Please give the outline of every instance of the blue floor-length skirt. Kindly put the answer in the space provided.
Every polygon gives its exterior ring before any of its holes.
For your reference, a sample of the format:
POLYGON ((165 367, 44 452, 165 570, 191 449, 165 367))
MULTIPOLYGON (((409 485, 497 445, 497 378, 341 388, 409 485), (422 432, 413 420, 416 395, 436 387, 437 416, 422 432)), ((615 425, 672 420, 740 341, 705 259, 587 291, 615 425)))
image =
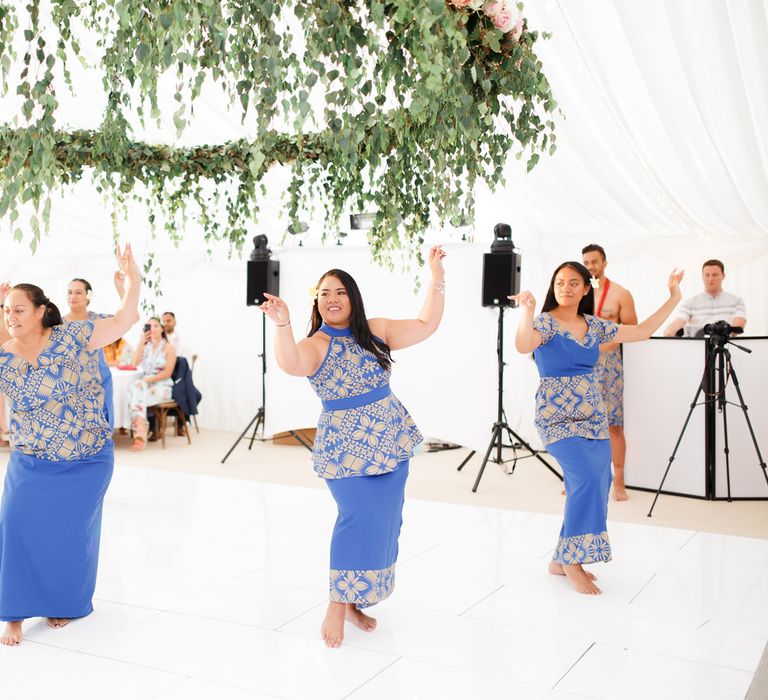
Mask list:
POLYGON ((0 620, 11 621, 33 617, 74 618, 83 617, 93 611, 92 598, 96 582, 103 499, 112 475, 114 463, 114 445, 111 441, 98 454, 76 461, 50 461, 13 451, 9 460, 0 507, 0 620))
POLYGON ((387 598, 393 592, 395 580, 395 566, 398 554, 398 540, 401 528, 405 486, 408 474, 409 464, 408 460, 398 463, 396 470, 382 475, 327 479, 326 482, 338 506, 338 515, 332 537, 330 559, 330 597, 331 601, 355 604, 357 608, 369 607, 387 598))
POLYGON ((584 564, 611 560, 611 549, 607 531, 607 516, 609 492, 611 481, 611 454, 610 439, 598 440, 579 437, 570 437, 549 444, 546 449, 558 462, 563 470, 566 499, 564 518, 553 561, 562 564, 584 564))

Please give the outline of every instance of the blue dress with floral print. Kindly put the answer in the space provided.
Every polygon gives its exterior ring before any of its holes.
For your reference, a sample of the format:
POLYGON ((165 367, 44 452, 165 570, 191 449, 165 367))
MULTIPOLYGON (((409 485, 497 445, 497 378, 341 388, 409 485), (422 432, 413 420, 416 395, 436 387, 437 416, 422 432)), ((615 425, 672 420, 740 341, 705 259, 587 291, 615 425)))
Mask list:
POLYGON ((102 404, 92 393, 81 360, 94 328, 93 321, 75 321, 53 328, 47 343, 35 364, 0 348, 0 390, 10 400, 12 453, 9 460, 0 505, 0 620, 21 620, 29 617, 76 618, 91 613, 97 569, 103 499, 111 478, 114 462, 112 435, 102 404))
POLYGON ((394 588, 405 484, 414 447, 422 438, 411 417, 389 388, 390 371, 381 367, 375 356, 357 343, 349 328, 337 329, 324 325, 319 330, 330 337, 327 354, 319 370, 309 380, 324 404, 313 449, 314 468, 325 481, 337 504, 338 514, 331 542, 329 584, 330 599, 363 608, 376 604, 390 595, 394 588))
MULTIPOLYGON (((104 355, 103 348, 92 351, 84 348, 81 354, 81 364, 83 368, 82 379, 88 386, 90 392, 98 401, 110 425, 114 429, 113 383, 111 372, 104 355)), ((112 317, 112 314, 99 314, 89 310, 88 320, 93 321, 112 317)))
POLYGON ((308 379, 323 403, 323 411, 319 419, 313 451, 313 467, 322 478, 331 479, 382 474, 395 470, 398 464, 412 456, 414 447, 422 441, 422 436, 408 412, 389 388, 390 370, 383 369, 374 355, 360 346, 352 336, 349 328, 338 330, 323 324, 320 330, 330 336, 330 342, 325 359, 316 373, 308 379))
POLYGON ((611 452, 606 412, 595 374, 600 344, 611 342, 618 331, 618 324, 586 314, 587 332, 581 339, 560 328, 555 318, 546 312, 536 317, 533 328, 541 334, 543 344, 535 350, 534 357, 541 378, 536 397, 536 426, 543 442, 562 467, 567 497, 563 524, 552 560, 562 564, 580 564, 611 560, 611 550, 607 530, 607 509, 611 478, 611 452))

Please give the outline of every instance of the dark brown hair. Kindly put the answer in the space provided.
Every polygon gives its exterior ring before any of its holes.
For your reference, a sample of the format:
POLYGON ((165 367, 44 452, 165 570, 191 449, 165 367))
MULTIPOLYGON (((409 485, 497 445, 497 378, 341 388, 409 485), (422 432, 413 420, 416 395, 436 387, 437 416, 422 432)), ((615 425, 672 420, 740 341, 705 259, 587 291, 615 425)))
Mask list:
POLYGON ((606 258, 607 260, 605 251, 603 247, 597 244, 592 243, 584 247, 581 251, 583 255, 589 252, 599 252, 605 262, 606 258))
POLYGON ((62 324, 62 318, 58 307, 50 301, 41 288, 32 284, 22 283, 14 286, 12 289, 24 292, 32 304, 36 307, 45 306, 45 311, 41 321, 44 328, 50 328, 62 324))
POLYGON ((714 259, 710 259, 703 263, 702 268, 709 266, 715 266, 719 267, 722 273, 724 274, 724 264, 720 260, 714 259))
POLYGON ((579 262, 571 261, 567 261, 558 266, 554 272, 542 307, 542 312, 550 311, 558 306, 555 296, 554 289, 555 278, 560 270, 566 267, 570 268, 579 273, 588 289, 588 293, 582 297, 579 303, 577 313, 583 316, 587 314, 594 315, 594 290, 590 283, 591 279, 591 275, 585 266, 579 262))

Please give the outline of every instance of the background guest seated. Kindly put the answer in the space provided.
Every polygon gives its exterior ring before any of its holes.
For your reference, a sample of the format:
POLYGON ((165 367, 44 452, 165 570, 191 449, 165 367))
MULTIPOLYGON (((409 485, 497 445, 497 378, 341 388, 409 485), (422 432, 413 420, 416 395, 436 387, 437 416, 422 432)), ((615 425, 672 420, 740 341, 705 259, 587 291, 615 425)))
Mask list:
POLYGON ((104 357, 108 366, 113 367, 121 367, 133 364, 133 350, 129 343, 123 337, 119 339, 103 348, 104 357))
POLYGON ((161 315, 161 320, 167 339, 173 346, 178 356, 190 357, 189 350, 182 338, 178 333, 175 314, 168 310, 161 315))
POLYGON ((746 324, 746 312, 744 302, 742 298, 725 291, 722 287, 725 276, 723 263, 719 260, 711 259, 703 263, 702 270, 702 278, 705 292, 684 299, 675 311, 671 322, 664 330, 664 337, 673 337, 683 330, 686 337, 694 337, 702 335, 704 326, 720 320, 726 320, 731 326, 745 328, 746 324))
POLYGON ((168 341, 159 319, 153 316, 146 325, 133 356, 134 364, 139 366, 141 378, 136 379, 130 387, 128 397, 131 426, 134 436, 132 450, 142 450, 146 445, 148 433, 147 407, 159 403, 171 400, 173 382, 171 378, 176 362, 176 351, 168 341))

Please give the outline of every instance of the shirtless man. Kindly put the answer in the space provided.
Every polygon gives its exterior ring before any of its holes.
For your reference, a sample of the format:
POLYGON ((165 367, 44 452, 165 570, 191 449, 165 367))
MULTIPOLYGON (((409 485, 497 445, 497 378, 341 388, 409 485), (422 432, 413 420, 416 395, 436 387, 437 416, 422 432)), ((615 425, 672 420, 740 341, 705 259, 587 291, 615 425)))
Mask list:
MULTIPOLYGON (((625 487, 624 474, 626 443, 623 427, 623 370, 621 344, 616 343, 600 345, 600 356, 595 369, 597 381, 601 388, 603 400, 607 411, 613 463, 615 475, 614 479, 613 498, 618 501, 626 501, 628 497, 625 487)), ((633 298, 629 291, 606 277, 605 272, 607 265, 605 251, 600 245, 590 244, 582 249, 582 261, 592 276, 598 280, 599 285, 595 290, 595 315, 615 323, 635 325, 638 323, 633 298)))

